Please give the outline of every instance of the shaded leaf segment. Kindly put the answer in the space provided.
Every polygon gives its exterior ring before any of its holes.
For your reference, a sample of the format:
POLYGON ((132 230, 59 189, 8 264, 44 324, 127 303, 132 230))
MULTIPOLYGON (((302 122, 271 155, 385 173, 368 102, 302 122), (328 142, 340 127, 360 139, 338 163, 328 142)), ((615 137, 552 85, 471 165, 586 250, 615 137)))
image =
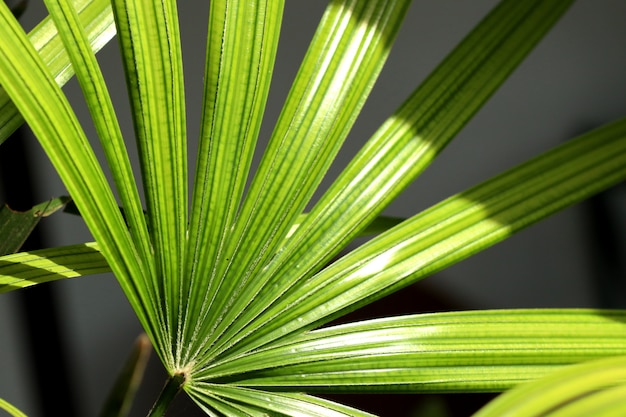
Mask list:
POLYGON ((15 211, 6 206, 0 208, 0 236, 2 236, 0 243, 0 255, 13 253, 19 250, 24 242, 42 218, 50 215, 63 208, 66 203, 70 201, 70 197, 59 197, 37 205, 26 211, 22 212, 15 211))
POLYGON ((143 379, 146 367, 152 348, 149 340, 145 334, 141 334, 136 340, 131 352, 124 365, 108 396, 98 417, 127 417, 138 389, 143 379))
MULTIPOLYGON (((562 365, 598 358, 626 354, 626 312, 605 310, 540 310, 499 310, 425 314, 395 318, 388 318, 326 328, 295 337, 288 337, 265 348, 215 363, 201 373, 203 377, 216 383, 273 390, 340 391, 356 392, 371 391, 402 392, 501 391, 521 382, 541 376, 562 365)), ((214 389, 207 385, 194 383, 194 389, 214 389)))

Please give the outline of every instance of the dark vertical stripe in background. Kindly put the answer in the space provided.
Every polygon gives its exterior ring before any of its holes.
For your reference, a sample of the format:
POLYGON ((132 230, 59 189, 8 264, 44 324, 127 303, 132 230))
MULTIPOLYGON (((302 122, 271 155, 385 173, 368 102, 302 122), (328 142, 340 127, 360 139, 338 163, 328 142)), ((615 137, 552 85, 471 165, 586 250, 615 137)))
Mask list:
MULTIPOLYGON (((68 351, 61 324, 55 285, 46 284, 18 291, 18 309, 14 318, 21 321, 19 327, 23 330, 24 344, 27 350, 26 357, 33 358, 31 362, 20 364, 35 382, 34 396, 38 401, 39 415, 46 417, 77 417, 75 384, 72 380, 68 351)), ((3 192, 2 201, 15 210, 27 210, 39 202, 35 194, 32 161, 29 157, 27 145, 24 139, 26 128, 22 127, 0 146, 0 188, 3 192)), ((36 228, 21 250, 37 249, 45 246, 45 240, 40 228, 36 228)))

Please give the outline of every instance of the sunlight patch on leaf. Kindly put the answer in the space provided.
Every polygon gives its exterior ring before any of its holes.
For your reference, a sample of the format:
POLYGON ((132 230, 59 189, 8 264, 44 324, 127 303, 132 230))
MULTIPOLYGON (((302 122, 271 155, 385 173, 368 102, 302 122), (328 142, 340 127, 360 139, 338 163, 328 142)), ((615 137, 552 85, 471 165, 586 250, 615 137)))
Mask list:
POLYGON ((76 245, 17 253, 0 257, 0 293, 7 292, 41 283, 101 273, 112 272, 110 267, 100 252, 98 243, 85 243, 76 245))

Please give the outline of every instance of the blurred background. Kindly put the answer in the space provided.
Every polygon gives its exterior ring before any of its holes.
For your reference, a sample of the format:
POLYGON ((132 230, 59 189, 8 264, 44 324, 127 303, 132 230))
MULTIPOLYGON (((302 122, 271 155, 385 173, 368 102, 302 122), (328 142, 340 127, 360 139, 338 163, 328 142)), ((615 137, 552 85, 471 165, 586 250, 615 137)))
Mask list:
MULTIPOLYGON (((626 2, 619 0, 580 0, 458 137, 405 193, 386 210, 385 214, 406 217, 590 129, 626 114, 626 24, 626 2)), ((463 262, 379 302, 352 318, 414 312, 466 309, 532 307, 624 307, 624 262, 626 193, 622 185, 593 199, 571 208, 463 262)), ((0 296, 0 397, 10 401, 31 416, 95 416, 141 328, 112 275, 99 275, 54 283, 0 296)), ((411 8, 387 64, 324 186, 332 179, 376 129, 479 20, 498 2, 491 0, 416 0, 411 8)), ((0 200, 18 209, 67 193, 27 127, 0 147, 1 179, 0 200), (32 181, 34 196, 16 197, 10 186, 18 178, 32 181), (30 167, 13 155, 24 147, 30 167)), ((268 137, 327 1, 287 1, 275 73, 261 136, 263 142, 268 137)), ((208 2, 179 1, 188 100, 190 151, 192 164, 199 124, 208 2)), ((392 402, 398 409, 390 412, 390 402, 380 397, 365 405, 357 395, 338 398, 384 415, 405 416, 432 415, 467 415, 490 397, 465 395, 452 397, 438 396, 395 396, 392 402)), ((79 217, 61 213, 42 222, 38 239, 29 243, 33 247, 65 245, 93 240, 79 217)), ((132 137, 132 126, 116 39, 98 54, 128 139, 132 137)), ((166 378, 156 358, 152 358, 133 416, 145 415, 166 378)), ((89 137, 96 137, 75 80, 64 88, 75 104, 89 137)), ((28 31, 47 14, 41 1, 31 1, 21 21, 28 31)), ((195 406, 182 399, 176 403, 181 415, 195 415, 195 406)))

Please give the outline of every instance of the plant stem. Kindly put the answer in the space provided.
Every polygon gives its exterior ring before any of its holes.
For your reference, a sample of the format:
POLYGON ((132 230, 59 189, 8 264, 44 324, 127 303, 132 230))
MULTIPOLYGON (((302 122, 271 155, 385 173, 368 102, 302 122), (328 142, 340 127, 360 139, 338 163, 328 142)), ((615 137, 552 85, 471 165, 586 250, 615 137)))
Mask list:
POLYGON ((168 378, 160 394, 149 413, 147 417, 159 417, 164 416, 169 406, 181 389, 186 380, 186 373, 176 373, 168 378))

